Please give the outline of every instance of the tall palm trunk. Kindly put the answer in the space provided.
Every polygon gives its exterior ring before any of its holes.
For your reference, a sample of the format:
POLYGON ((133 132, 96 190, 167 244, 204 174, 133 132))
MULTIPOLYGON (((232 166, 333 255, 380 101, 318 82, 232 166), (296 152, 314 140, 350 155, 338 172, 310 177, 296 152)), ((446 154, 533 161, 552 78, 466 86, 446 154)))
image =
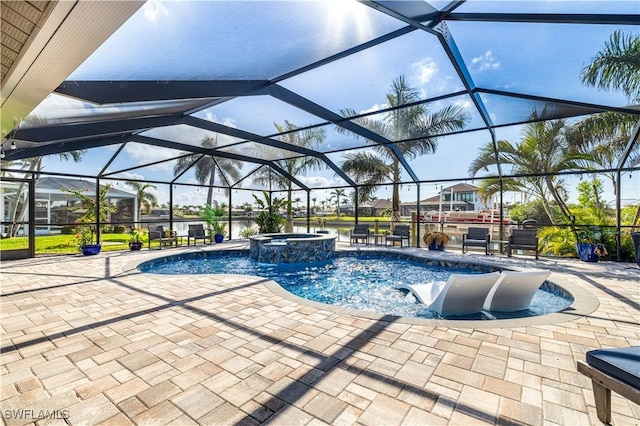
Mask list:
POLYGON ((554 218, 553 211, 545 194, 543 187, 538 185, 535 185, 540 195, 540 199, 542 203, 543 207, 544 210, 551 224, 554 225, 556 224, 554 218))
POLYGON ((558 205, 562 214, 568 221, 571 214, 566 204, 562 199, 554 186, 550 176, 546 176, 544 179, 548 190, 558 205))
POLYGON ((393 168, 392 205, 392 224, 396 224, 400 222, 401 215, 400 214, 400 177, 399 162, 397 158, 394 158, 392 168, 393 168))
POLYGON ((207 204, 211 205, 212 207, 213 197, 213 186, 215 182, 215 169, 213 169, 210 174, 209 179, 208 187, 207 200, 207 204))
POLYGON ((287 185, 287 202, 288 200, 287 207, 287 218, 285 224, 285 233, 291 233, 293 232, 293 228, 292 205, 292 185, 290 181, 289 181, 287 185))

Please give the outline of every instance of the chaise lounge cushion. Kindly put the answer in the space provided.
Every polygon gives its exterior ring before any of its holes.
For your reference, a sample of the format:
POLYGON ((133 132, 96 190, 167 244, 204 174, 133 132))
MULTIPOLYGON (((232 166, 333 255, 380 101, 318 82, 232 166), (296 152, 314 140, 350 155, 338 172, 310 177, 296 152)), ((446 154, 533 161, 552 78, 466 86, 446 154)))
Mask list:
POLYGON ((640 389, 640 345, 633 347, 617 348, 593 350, 586 353, 586 360, 589 365, 634 387, 640 389))

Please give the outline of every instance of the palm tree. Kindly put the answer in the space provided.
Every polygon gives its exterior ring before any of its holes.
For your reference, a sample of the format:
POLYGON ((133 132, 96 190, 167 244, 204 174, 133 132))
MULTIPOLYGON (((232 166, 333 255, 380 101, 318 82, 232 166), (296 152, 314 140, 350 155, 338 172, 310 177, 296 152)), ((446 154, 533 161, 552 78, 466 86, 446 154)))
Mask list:
MULTIPOLYGON (((382 120, 374 120, 364 117, 353 119, 356 123, 390 140, 398 143, 394 145, 403 156, 408 159, 435 152, 437 147, 438 135, 462 129, 468 120, 468 115, 462 107, 449 106, 431 114, 423 105, 415 105, 403 108, 397 108, 418 101, 420 98, 418 90, 409 86, 404 76, 399 76, 392 82, 391 91, 387 95, 387 106, 393 109, 385 114, 382 120)), ((360 202, 372 196, 379 185, 390 182, 393 186, 392 200, 393 220, 398 221, 400 217, 400 193, 401 171, 399 159, 390 146, 375 144, 372 150, 345 155, 341 166, 345 172, 350 173, 360 185, 359 194, 360 202)), ((356 116, 354 109, 345 109, 340 112, 345 117, 356 116)), ((341 133, 348 132, 343 128, 337 128, 341 133)), ((374 143, 366 139, 366 143, 374 143)))
MULTIPOLYGON (((581 152, 589 156, 589 161, 583 168, 590 169, 592 165, 596 165, 603 169, 615 169, 621 161, 637 118, 633 116, 611 112, 607 112, 590 116, 572 126, 568 135, 581 152)), ((640 145, 634 144, 627 162, 631 167, 640 164, 640 145)), ((616 171, 602 173, 612 182, 614 195, 617 193, 616 182, 616 171)))
POLYGON ((311 199, 313 203, 312 210, 312 214, 314 214, 316 209, 316 205, 317 197, 315 197, 311 198, 311 199))
POLYGON ((296 197, 293 201, 296 203, 296 210, 300 209, 299 208, 299 203, 303 201, 302 200, 300 197, 296 197))
POLYGON ((341 200, 345 195, 345 189, 341 189, 339 188, 337 189, 336 189, 330 193, 329 201, 331 201, 335 200, 336 204, 337 216, 339 220, 340 217, 340 204, 341 200))
POLYGON ((148 214, 152 207, 157 206, 157 200, 156 196, 151 192, 147 190, 151 188, 156 189, 158 188, 155 185, 144 183, 132 181, 127 181, 126 184, 136 191, 136 195, 138 203, 138 211, 137 220, 141 220, 141 218, 143 207, 148 214))
MULTIPOLYGON (((241 178, 240 170, 243 165, 241 161, 220 157, 215 157, 210 155, 206 155, 198 160, 201 154, 190 154, 179 159, 173 169, 174 177, 182 173, 193 165, 195 168, 195 176, 197 181, 202 185, 206 185, 208 188, 206 204, 212 205, 213 197, 213 188, 216 176, 224 183, 228 177, 235 182, 241 178)), ((213 149, 217 147, 217 140, 207 136, 202 139, 201 146, 207 149, 213 149)), ((229 191, 227 186, 225 193, 229 191)))
MULTIPOLYGON (((640 101, 640 35, 615 30, 610 37, 604 48, 592 59, 590 64, 583 68, 581 75, 582 82, 590 86, 595 86, 604 90, 620 89, 624 92, 628 100, 633 103, 640 101)), ((625 124, 621 122, 632 117, 627 118, 618 114, 607 113, 598 115, 594 120, 599 124, 595 129, 596 138, 609 134, 615 141, 617 134, 616 129, 625 124)), ((624 146, 616 142, 613 147, 609 147, 608 138, 600 138, 600 144, 596 150, 586 145, 585 150, 596 153, 595 161, 600 165, 602 160, 606 162, 610 159, 619 160, 619 155, 624 151, 624 146)), ((640 164, 640 155, 637 141, 631 156, 628 161, 633 166, 640 164)), ((638 206, 632 225, 634 227, 640 224, 640 206, 638 206)))
MULTIPOLYGON (((285 120, 284 125, 273 123, 280 135, 283 141, 296 146, 313 149, 322 143, 326 137, 326 131, 322 128, 305 129, 299 132, 297 126, 285 120)), ((270 168, 264 167, 256 172, 253 177, 254 182, 270 188, 274 187, 287 190, 287 220, 285 224, 285 232, 292 232, 293 228, 292 207, 292 182, 284 176, 274 172, 270 168)), ((279 166, 292 176, 297 176, 302 175, 308 171, 320 169, 324 164, 320 158, 308 156, 298 156, 300 157, 291 158, 278 161, 279 166)), ((271 148, 263 145, 261 149, 270 150, 271 148)), ((264 153, 266 158, 270 157, 269 153, 264 153)))
MULTIPOLYGON (((505 140, 498 140, 498 160, 502 165, 511 166, 511 174, 524 176, 518 179, 512 178, 502 179, 504 191, 528 192, 538 197, 543 202, 544 209, 552 224, 556 223, 550 204, 551 198, 558 205, 567 222, 571 214, 566 204, 567 192, 563 181, 558 174, 563 171, 581 169, 581 161, 589 160, 587 155, 577 152, 564 135, 565 131, 565 120, 554 120, 552 121, 527 123, 523 128, 523 139, 515 145, 505 140)), ((493 143, 489 142, 481 148, 478 157, 469 165, 469 172, 472 177, 476 176, 479 172, 497 164, 493 143)), ((494 174, 490 175, 491 179, 483 180, 480 186, 480 191, 483 197, 489 198, 493 195, 500 192, 500 178, 494 174)))
POLYGON ((581 74, 582 82, 590 86, 596 86, 602 90, 621 89, 632 102, 640 100, 640 35, 616 30, 610 37, 609 41, 605 43, 605 47, 592 59, 590 64, 583 68, 581 74))

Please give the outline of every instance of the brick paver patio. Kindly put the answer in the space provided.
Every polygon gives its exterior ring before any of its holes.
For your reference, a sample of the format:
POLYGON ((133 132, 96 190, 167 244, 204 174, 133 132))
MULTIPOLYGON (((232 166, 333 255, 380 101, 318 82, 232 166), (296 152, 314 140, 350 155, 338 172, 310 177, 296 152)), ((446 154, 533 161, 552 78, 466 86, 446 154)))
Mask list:
MULTIPOLYGON (((1 328, 2 332, 1 408, 3 421, 8 425, 37 424, 138 424, 210 425, 219 424, 298 424, 427 425, 456 424, 597 425, 591 382, 576 371, 576 360, 584 360, 585 352, 595 348, 640 345, 640 269, 637 265, 606 262, 591 264, 571 260, 519 258, 448 253, 432 255, 494 262, 519 268, 534 267, 552 269, 551 281, 578 290, 576 310, 554 317, 495 323, 413 321, 375 315, 358 315, 290 297, 271 282, 257 277, 222 275, 163 276, 140 273, 131 266, 155 256, 178 253, 194 247, 156 251, 105 253, 93 257, 69 256, 2 262, 1 328)), ((640 407, 613 394, 613 424, 640 425, 640 407)), ((243 242, 227 242, 207 249, 247 247, 243 242)), ((421 249, 404 249, 430 255, 421 249)))

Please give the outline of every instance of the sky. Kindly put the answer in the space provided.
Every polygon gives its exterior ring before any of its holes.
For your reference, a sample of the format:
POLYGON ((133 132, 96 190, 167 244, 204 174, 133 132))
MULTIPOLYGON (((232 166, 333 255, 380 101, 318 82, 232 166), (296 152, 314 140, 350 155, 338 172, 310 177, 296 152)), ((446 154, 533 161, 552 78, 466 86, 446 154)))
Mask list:
MULTIPOLYGON (((282 1, 234 2, 212 1, 149 1, 67 79, 71 80, 271 79, 405 25, 356 2, 337 0, 327 7, 311 1, 282 1)), ((612 106, 625 106, 627 101, 621 93, 605 92, 580 84, 579 72, 602 47, 617 26, 605 25, 488 23, 452 21, 446 25, 477 87, 612 106)), ((459 91, 465 88, 436 37, 423 31, 417 31, 280 82, 285 87, 332 111, 351 108, 362 114, 386 108, 386 95, 394 78, 403 74, 424 100, 459 91)), ((263 135, 276 133, 274 123, 291 122, 299 126, 314 125, 324 121, 268 95, 234 99, 198 112, 194 116, 263 135)), ((483 130, 440 138, 436 153, 408 160, 419 180, 468 178, 468 165, 491 138, 488 131, 483 130)), ((553 1, 519 2, 494 1, 490 2, 469 2, 458 11, 527 12, 640 13, 640 2, 553 1)), ((175 156, 180 152, 130 143, 107 170, 122 170, 175 156)), ((525 119, 533 104, 494 96, 482 96, 494 125, 525 119)), ((92 149, 81 164, 72 166, 53 157, 45 159, 45 170, 96 174, 118 147, 114 146, 92 149)), ((105 109, 53 94, 32 112, 36 115, 81 116, 105 109)), ((327 137, 321 148, 336 165, 343 161, 343 153, 331 151, 355 147, 366 149, 363 142, 326 126, 327 137)), ((196 145, 208 132, 182 125, 143 133, 196 145)), ((175 161, 119 173, 117 177, 170 181, 175 161)), ((451 104, 464 107, 469 114, 468 128, 480 128, 484 123, 469 97, 465 95, 425 105, 431 113, 451 104)), ((297 178, 310 187, 345 185, 332 170, 319 170, 297 178)), ((204 191, 181 187, 174 195, 177 205, 204 203, 204 191)), ((640 171, 623 181, 622 198, 640 199, 640 171)), ((497 138, 518 142, 521 132, 519 125, 496 129, 497 138)), ((401 194, 402 201, 416 200, 416 185, 404 185, 401 194)), ((439 185, 421 184, 421 199, 437 195, 439 185)), ((253 200, 247 191, 234 191, 234 205, 253 200)), ((168 185, 158 185, 158 199, 168 201, 168 185)), ((227 149, 244 154, 255 148, 249 144, 227 149)), ((227 145, 238 141, 219 134, 218 145, 227 145)), ((195 183, 195 176, 189 171, 178 182, 195 183)), ((331 191, 314 191, 312 197, 323 200, 331 191)), ((390 190, 379 190, 378 198, 390 198, 390 190)), ((257 167, 253 164, 243 164, 243 174, 257 167)), ((621 29, 638 33, 638 26, 621 29)), ((438 8, 449 2, 432 2, 438 8)), ((121 110, 116 104, 109 111, 121 110)))

